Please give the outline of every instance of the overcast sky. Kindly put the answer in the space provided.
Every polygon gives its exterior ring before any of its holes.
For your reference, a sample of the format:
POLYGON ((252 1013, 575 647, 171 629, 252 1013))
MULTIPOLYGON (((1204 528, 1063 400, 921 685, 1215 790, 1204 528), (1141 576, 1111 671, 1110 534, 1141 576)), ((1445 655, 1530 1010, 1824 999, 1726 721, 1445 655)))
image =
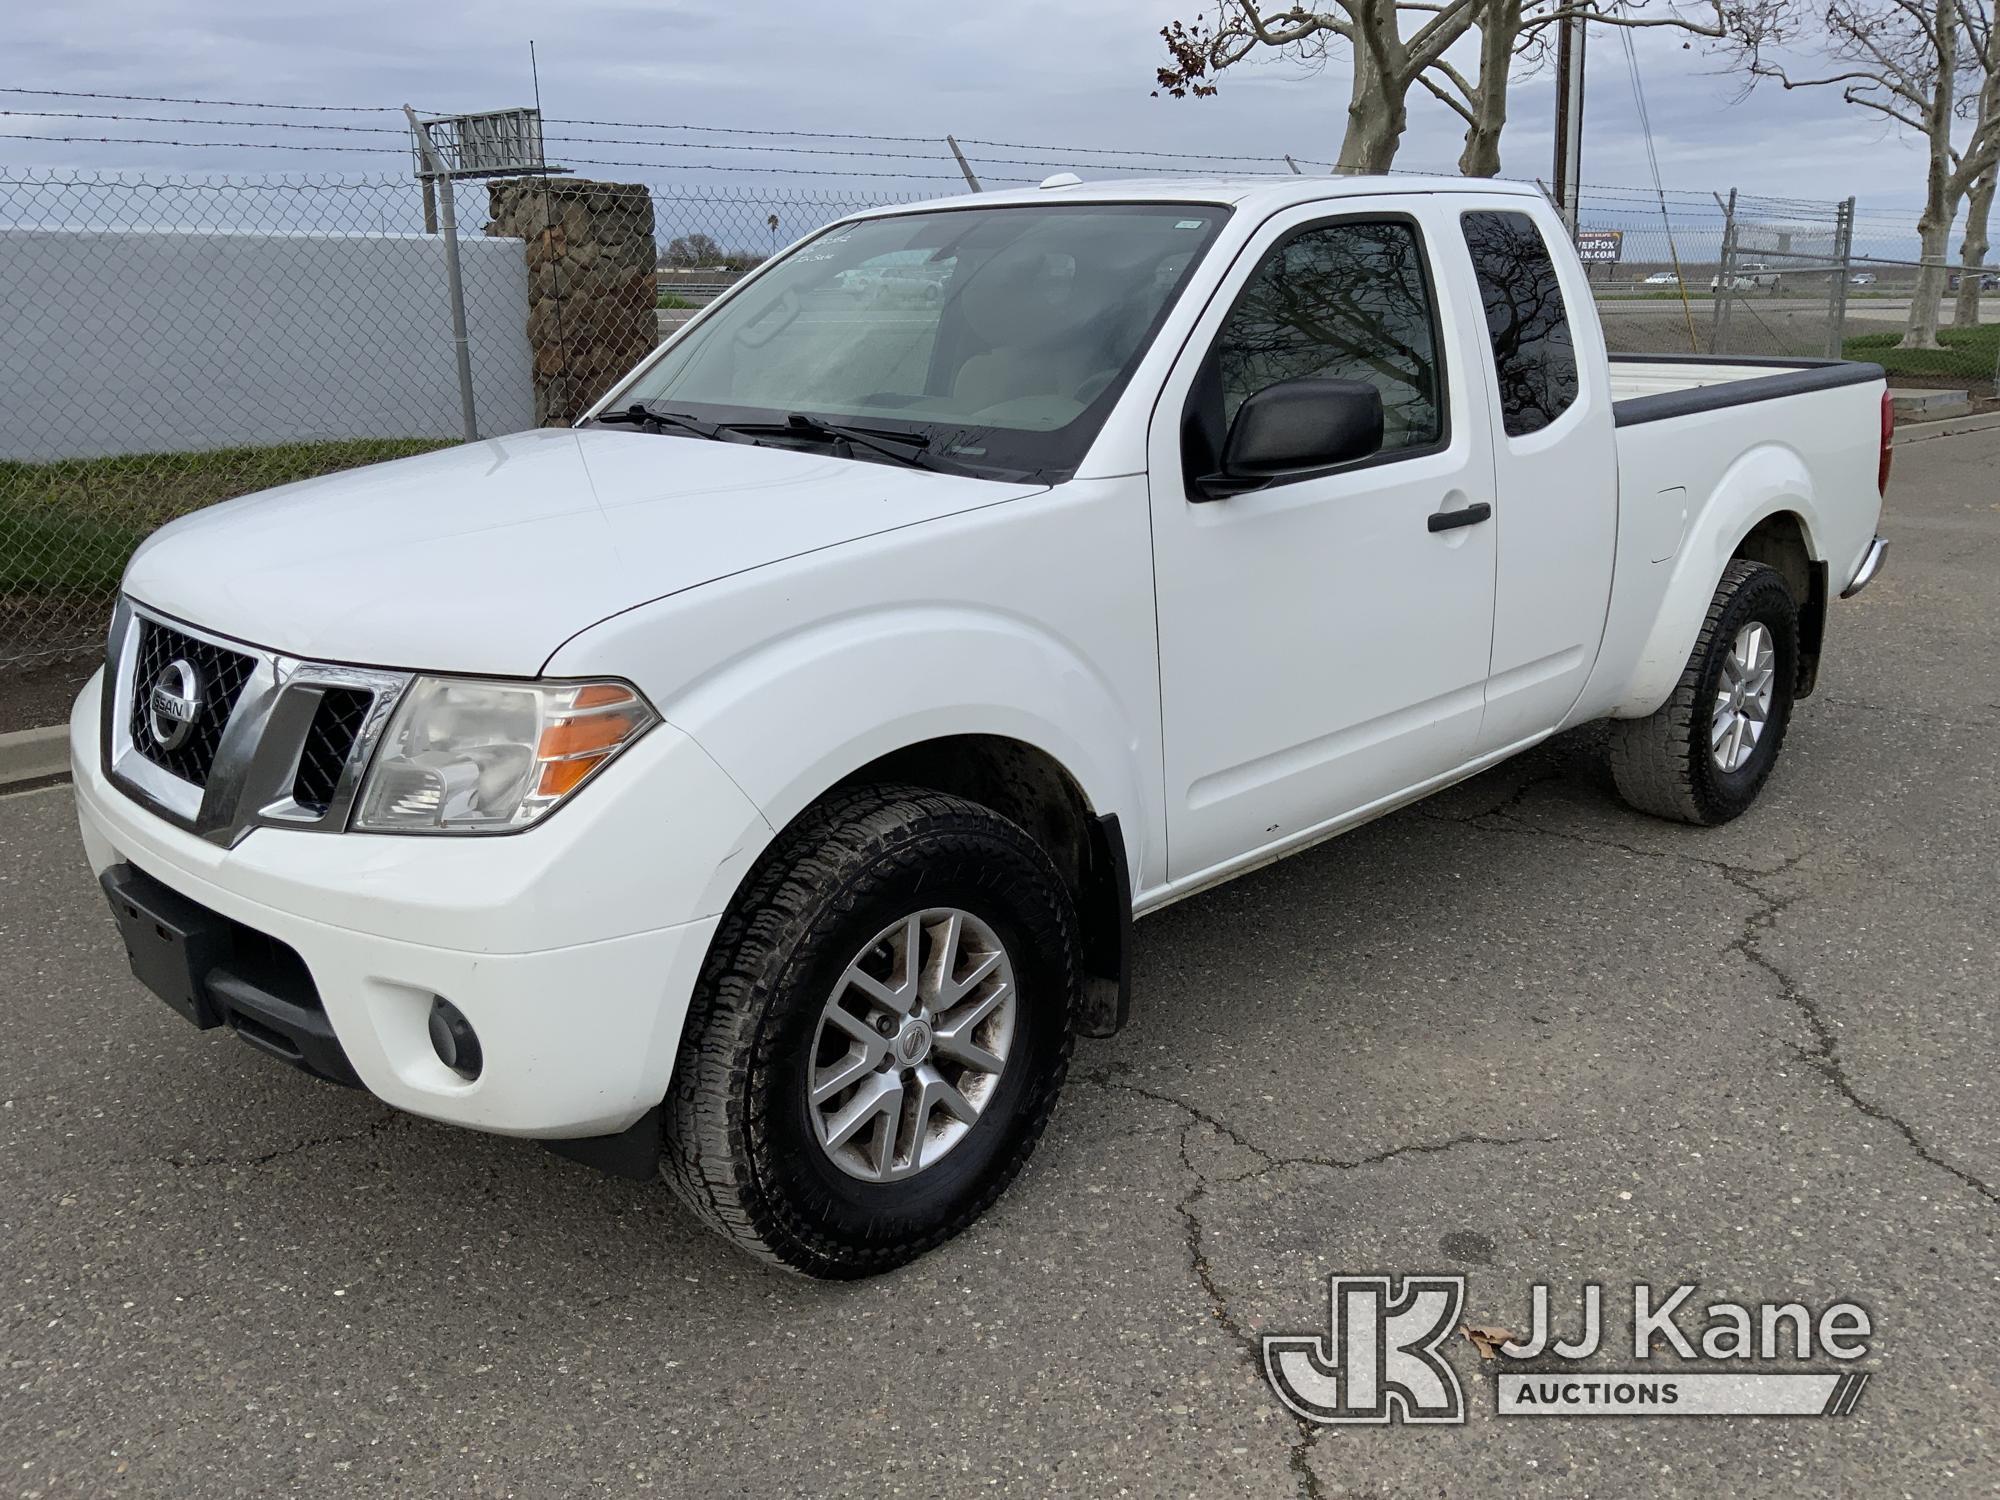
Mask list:
MULTIPOLYGON (((767 129, 971 137, 1044 145, 1334 157, 1345 90, 1337 65, 1314 79, 1281 65, 1234 70, 1215 99, 1188 102, 1148 97, 1163 23, 1190 9, 1171 0, 928 8, 861 0, 824 8, 746 0, 729 7, 591 0, 410 4, 363 0, 72 0, 14 10, 0 85, 337 105, 414 103, 422 110, 472 110, 529 104, 528 38, 537 40, 547 116, 767 129)), ((1756 192, 1831 201, 1856 193, 1865 212, 1914 213, 1921 151, 1826 90, 1786 92, 1768 84, 1738 103, 1739 82, 1663 31, 1642 31, 1638 50, 1664 182, 1671 190, 1756 192)), ((285 141, 286 152, 0 139, 0 163, 235 172, 291 170, 402 173, 404 160, 306 149, 304 142, 395 145, 390 137, 11 116, 7 132, 285 141)), ((1639 187, 1650 181, 1623 48, 1613 31, 1592 31, 1584 180, 1639 187)), ((776 164, 948 172, 951 164, 561 144, 558 136, 614 132, 550 125, 551 158, 595 156, 734 163, 735 172, 587 169, 595 175, 670 183, 815 181, 740 170, 776 164)), ((1552 86, 1545 76, 1518 83, 1502 152, 1508 176, 1548 175, 1552 86)), ((1450 170, 1460 147, 1453 117, 1418 92, 1398 167, 1450 170)), ((67 110, 202 115, 210 110, 7 95, 0 102, 15 111, 67 110)), ((1039 177, 1052 167, 996 164, 1008 151, 977 147, 988 175, 1039 177)), ((394 124, 371 116, 249 115, 298 123, 394 124)), ((915 193, 926 183, 875 178, 873 186, 915 193)))

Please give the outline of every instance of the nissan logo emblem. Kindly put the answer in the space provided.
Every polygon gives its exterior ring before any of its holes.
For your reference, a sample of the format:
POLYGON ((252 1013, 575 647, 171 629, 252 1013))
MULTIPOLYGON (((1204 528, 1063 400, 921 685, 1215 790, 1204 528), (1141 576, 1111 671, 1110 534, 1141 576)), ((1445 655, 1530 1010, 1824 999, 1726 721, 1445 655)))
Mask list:
POLYGON ((153 740, 162 750, 171 751, 182 747, 191 736, 200 707, 200 683, 194 667, 185 659, 175 659, 166 665, 153 680, 150 692, 147 721, 153 740))

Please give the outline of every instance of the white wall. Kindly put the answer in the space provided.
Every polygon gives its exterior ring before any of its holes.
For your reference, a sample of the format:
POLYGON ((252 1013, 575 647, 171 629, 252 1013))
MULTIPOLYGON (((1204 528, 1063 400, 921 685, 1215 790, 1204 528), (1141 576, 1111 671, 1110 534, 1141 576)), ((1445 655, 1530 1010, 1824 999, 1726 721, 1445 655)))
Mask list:
MULTIPOLYGON (((459 437, 461 418, 441 239, 423 235, 0 229, 0 459, 34 460, 271 444, 328 437, 459 437)), ((534 404, 526 331, 527 274, 521 241, 469 235, 460 241, 479 428, 484 436, 533 426, 534 404)))

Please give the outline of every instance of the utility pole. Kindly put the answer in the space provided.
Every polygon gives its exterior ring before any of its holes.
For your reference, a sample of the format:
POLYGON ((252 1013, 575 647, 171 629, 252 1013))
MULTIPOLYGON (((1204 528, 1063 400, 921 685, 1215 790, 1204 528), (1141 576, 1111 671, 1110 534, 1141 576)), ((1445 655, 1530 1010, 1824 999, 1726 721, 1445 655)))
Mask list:
POLYGON ((1584 97, 1586 19, 1580 11, 1565 16, 1558 24, 1557 79, 1553 176, 1555 204, 1573 238, 1577 232, 1584 97))

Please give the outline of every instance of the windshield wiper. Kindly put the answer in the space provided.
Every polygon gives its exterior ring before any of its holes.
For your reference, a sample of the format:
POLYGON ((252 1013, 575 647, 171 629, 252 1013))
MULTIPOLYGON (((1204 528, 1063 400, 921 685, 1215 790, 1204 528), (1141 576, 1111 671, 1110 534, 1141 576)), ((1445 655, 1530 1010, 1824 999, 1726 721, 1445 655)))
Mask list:
POLYGON ((672 427, 706 439, 713 439, 719 436, 719 424, 707 423, 687 415, 659 409, 643 402, 636 402, 623 409, 604 411, 591 420, 600 423, 627 423, 635 425, 651 424, 662 427, 672 427))
POLYGON ((800 412, 788 413, 783 423, 718 423, 722 430, 747 435, 794 436, 864 449, 912 467, 936 471, 941 466, 928 454, 932 439, 922 435, 882 429, 869 429, 832 422, 800 412))

